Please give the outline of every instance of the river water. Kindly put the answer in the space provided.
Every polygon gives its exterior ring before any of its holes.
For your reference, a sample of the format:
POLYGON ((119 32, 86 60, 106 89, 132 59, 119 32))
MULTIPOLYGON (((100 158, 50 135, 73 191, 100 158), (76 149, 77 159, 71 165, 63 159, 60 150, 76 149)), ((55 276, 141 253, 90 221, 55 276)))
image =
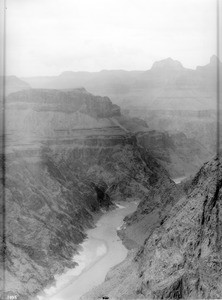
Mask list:
POLYGON ((74 256, 73 260, 78 263, 77 267, 68 271, 61 275, 55 276, 55 285, 44 290, 44 295, 38 296, 38 300, 77 300, 84 294, 104 281, 106 275, 110 268, 124 260, 127 254, 127 250, 123 245, 117 234, 117 229, 123 224, 123 220, 125 216, 135 211, 138 204, 137 202, 131 202, 129 203, 125 202, 119 204, 117 209, 107 212, 98 220, 96 228, 91 229, 86 232, 88 237, 82 244, 82 249, 79 254, 74 256))
POLYGON ((180 182, 187 178, 187 176, 183 176, 185 177, 180 177, 172 179, 176 184, 182 183, 180 182))

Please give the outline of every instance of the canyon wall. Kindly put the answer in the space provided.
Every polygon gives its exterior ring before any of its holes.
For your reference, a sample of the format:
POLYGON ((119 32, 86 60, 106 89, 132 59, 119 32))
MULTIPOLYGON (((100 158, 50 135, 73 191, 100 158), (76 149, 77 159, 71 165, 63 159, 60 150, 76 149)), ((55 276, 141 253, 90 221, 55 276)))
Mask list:
MULTIPOLYGON (((5 136, 6 174, 5 181, 1 182, 5 191, 6 207, 6 245, 5 268, 5 294, 0 297, 17 295, 18 299, 31 299, 48 284, 53 282, 54 275, 62 272, 67 268, 75 267, 75 263, 72 259, 73 255, 79 251, 78 245, 84 240, 86 229, 94 226, 94 216, 104 210, 114 208, 116 200, 128 201, 135 199, 149 201, 148 194, 160 184, 165 189, 169 189, 168 207, 172 206, 176 198, 177 188, 170 178, 167 172, 146 150, 138 146, 135 135, 120 125, 117 118, 121 117, 120 109, 106 97, 93 96, 84 89, 78 89, 70 91, 44 90, 37 90, 34 89, 12 93, 8 97, 6 103, 6 129, 5 136)), ((164 202, 161 207, 166 208, 164 202)))
MULTIPOLYGON (((222 164, 218 158, 214 158, 203 166, 196 175, 187 189, 187 194, 180 197, 168 214, 161 219, 160 226, 155 227, 152 231, 148 230, 146 237, 142 246, 132 250, 124 261, 112 269, 107 275, 104 283, 87 294, 81 299, 97 299, 100 297, 105 297, 117 299, 220 299, 222 295, 222 283, 221 279, 222 269, 221 243, 222 241, 222 209, 221 205, 222 195, 222 164)), ((145 215, 147 219, 152 218, 153 213, 149 203, 142 201, 136 213, 128 219, 124 230, 136 223, 145 215)))

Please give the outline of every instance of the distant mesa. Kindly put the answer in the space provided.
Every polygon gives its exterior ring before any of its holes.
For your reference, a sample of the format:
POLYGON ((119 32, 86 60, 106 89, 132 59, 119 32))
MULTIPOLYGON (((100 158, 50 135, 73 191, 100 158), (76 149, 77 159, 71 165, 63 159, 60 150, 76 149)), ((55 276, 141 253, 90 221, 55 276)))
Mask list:
POLYGON ((64 91, 68 91, 67 90, 76 92, 76 93, 80 92, 78 93, 90 93, 83 87, 75 87, 77 88, 68 89, 64 89, 64 91))
POLYGON ((182 62, 180 62, 169 57, 169 58, 158 61, 154 63, 151 69, 152 70, 168 69, 173 70, 180 70, 184 69, 183 65, 180 63, 182 62))
POLYGON ((71 71, 66 71, 62 72, 59 76, 64 77, 72 77, 76 75, 86 75, 90 73, 91 72, 83 71, 75 71, 77 72, 71 71))
POLYGON ((123 108, 127 108, 134 105, 147 107, 153 110, 158 110, 162 109, 166 110, 198 110, 215 109, 215 96, 217 77, 216 67, 218 60, 217 56, 213 55, 207 65, 197 67, 195 70, 184 67, 181 62, 170 57, 155 62, 151 68, 145 71, 104 70, 97 72, 79 72, 66 71, 57 76, 47 77, 23 78, 33 88, 57 89, 64 90, 71 90, 75 88, 83 87, 91 94, 103 96, 108 96, 115 104, 119 105, 123 108))
POLYGON ((196 70, 200 71, 201 70, 212 70, 212 69, 216 70, 217 64, 221 65, 221 61, 220 60, 216 55, 212 55, 210 59, 210 61, 207 65, 201 66, 197 66, 196 70))
POLYGON ((221 63, 219 59, 216 55, 212 55, 214 56, 211 56, 210 60, 210 64, 217 64, 218 62, 221 63))
MULTIPOLYGON (((15 76, 6 76, 5 81, 5 88, 6 95, 19 91, 24 90, 30 89, 31 87, 28 83, 15 76)), ((0 88, 2 91, 3 80, 0 80, 0 88)))
POLYGON ((73 73, 75 72, 71 71, 65 71, 63 72, 58 76, 67 77, 73 76, 73 73))

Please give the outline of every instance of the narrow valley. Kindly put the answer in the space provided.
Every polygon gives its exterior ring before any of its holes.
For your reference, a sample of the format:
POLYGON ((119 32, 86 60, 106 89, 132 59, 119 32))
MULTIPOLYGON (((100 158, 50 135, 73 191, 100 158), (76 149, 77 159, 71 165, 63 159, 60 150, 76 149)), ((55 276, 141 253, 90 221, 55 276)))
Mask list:
MULTIPOLYGON (((171 299, 220 298, 222 294, 221 219, 221 164, 220 155, 216 156, 212 124, 215 113, 185 113, 179 129, 171 130, 175 125, 172 120, 180 115, 179 111, 161 115, 161 112, 147 113, 147 117, 133 116, 134 108, 128 114, 106 96, 95 96, 83 88, 61 90, 40 88, 34 89, 20 82, 22 89, 8 94, 5 109, 6 113, 5 152, 1 154, 1 164, 7 171, 0 187, 4 189, 6 204, 6 245, 1 250, 5 255, 4 279, 1 273, 0 281, 5 280, 4 291, 0 291, 0 297, 5 300, 16 296, 17 300, 150 299, 171 299), (206 125, 206 131, 213 138, 208 145, 203 145, 205 140, 201 134, 201 123, 206 125), (158 123, 158 113, 164 120, 168 114, 173 116, 167 132, 163 124, 158 123), (198 134, 191 135, 186 123, 190 115, 194 115, 193 125, 198 134), (182 130, 185 125, 186 135, 182 130)), ((168 60, 158 64, 158 70, 169 63, 171 70, 177 63, 168 60)))
POLYGON ((118 205, 115 209, 105 213, 101 216, 96 224, 96 227, 87 231, 87 239, 82 244, 78 255, 74 255, 73 260, 78 263, 77 267, 68 271, 61 275, 56 276, 56 284, 44 291, 46 295, 39 296, 38 300, 61 300, 65 299, 70 300, 76 299, 77 300, 84 294, 91 289, 104 281, 107 273, 110 269, 122 261, 127 256, 127 250, 123 245, 117 234, 117 230, 123 223, 123 218, 136 210, 137 204, 134 200, 130 202, 124 202, 118 205))

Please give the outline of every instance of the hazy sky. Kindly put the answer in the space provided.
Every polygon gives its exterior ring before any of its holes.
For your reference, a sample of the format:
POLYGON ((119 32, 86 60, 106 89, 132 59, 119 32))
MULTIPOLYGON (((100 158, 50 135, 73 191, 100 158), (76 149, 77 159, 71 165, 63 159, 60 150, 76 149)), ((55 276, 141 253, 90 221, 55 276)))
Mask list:
POLYGON ((216 54, 216 0, 7 0, 7 74, 21 76, 56 75, 66 70, 79 71, 98 71, 102 69, 108 69, 145 70, 150 68, 153 62, 167 57, 171 57, 182 62, 185 67, 194 68, 198 65, 207 64, 211 55, 216 54))

